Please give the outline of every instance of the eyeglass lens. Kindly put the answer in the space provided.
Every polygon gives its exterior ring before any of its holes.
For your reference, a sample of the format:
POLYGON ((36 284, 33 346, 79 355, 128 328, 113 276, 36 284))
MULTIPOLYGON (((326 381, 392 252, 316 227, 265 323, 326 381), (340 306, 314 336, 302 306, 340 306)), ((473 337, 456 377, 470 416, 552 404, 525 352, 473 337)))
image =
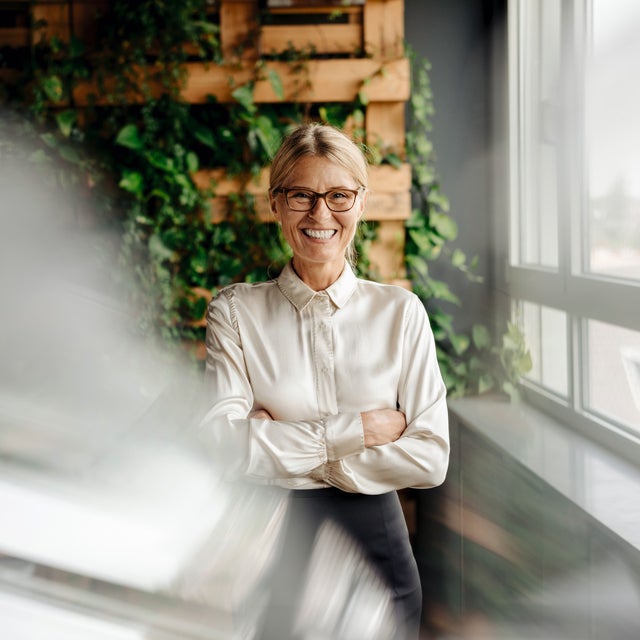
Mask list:
POLYGON ((286 200, 288 205, 292 210, 299 211, 308 211, 314 208, 319 198, 323 198, 327 206, 331 211, 340 212, 347 211, 352 208, 356 200, 357 192, 348 190, 337 189, 329 191, 323 194, 308 190, 297 189, 293 190, 285 190, 286 200))

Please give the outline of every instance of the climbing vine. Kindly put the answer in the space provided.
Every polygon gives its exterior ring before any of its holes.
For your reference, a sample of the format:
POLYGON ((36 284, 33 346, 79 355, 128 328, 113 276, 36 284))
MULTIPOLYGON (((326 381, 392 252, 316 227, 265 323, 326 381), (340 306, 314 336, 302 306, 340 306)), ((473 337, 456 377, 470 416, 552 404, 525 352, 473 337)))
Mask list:
MULTIPOLYGON (((317 105, 301 102, 255 104, 255 82, 267 80, 278 97, 282 98, 282 82, 276 73, 267 71, 264 56, 256 61, 253 78, 239 87, 229 78, 232 102, 221 104, 212 97, 204 104, 189 104, 181 100, 187 62, 218 64, 223 60, 218 26, 209 20, 207 0, 172 2, 113 0, 94 49, 72 36, 67 43, 57 38, 43 38, 34 45, 23 75, 0 95, 6 106, 28 111, 28 118, 13 116, 23 135, 40 145, 30 160, 50 163, 61 185, 84 193, 83 201, 97 219, 120 230, 120 261, 134 277, 130 290, 142 332, 157 331, 164 339, 183 341, 203 340, 202 320, 209 296, 230 282, 262 280, 276 275, 291 255, 276 226, 260 221, 256 198, 248 187, 228 196, 222 213, 211 210, 216 184, 205 190, 195 185, 194 174, 203 167, 224 167, 227 175, 248 186, 268 163, 290 126, 314 118, 348 130, 364 146, 364 111, 367 101, 367 81, 354 102, 317 105), (90 81, 95 85, 86 105, 76 106, 75 93, 90 81)), ((430 136, 433 107, 427 63, 411 56, 414 75, 406 156, 413 169, 413 189, 416 205, 406 227, 406 264, 416 292, 428 306, 438 347, 439 360, 450 392, 456 395, 498 387, 509 393, 521 372, 526 369, 528 355, 516 328, 510 326, 497 347, 487 327, 475 326, 469 336, 455 331, 453 314, 446 312, 439 302, 461 303, 447 285, 431 276, 430 262, 444 259, 475 280, 475 260, 469 260, 459 249, 450 249, 458 231, 436 177, 430 136)), ((374 223, 362 228, 357 243, 359 276, 372 277, 367 249, 375 235, 374 223)), ((289 49, 275 57, 297 69, 303 91, 306 66, 313 52, 289 49)), ((371 144, 365 149, 373 163, 399 164, 399 151, 371 144)))

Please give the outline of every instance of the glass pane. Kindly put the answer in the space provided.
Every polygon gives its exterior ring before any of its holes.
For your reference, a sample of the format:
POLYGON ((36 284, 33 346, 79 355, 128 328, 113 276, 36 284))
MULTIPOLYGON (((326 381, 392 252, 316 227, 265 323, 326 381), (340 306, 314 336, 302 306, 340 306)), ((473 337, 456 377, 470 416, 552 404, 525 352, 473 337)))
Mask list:
POLYGON ((552 308, 528 302, 522 302, 522 318, 526 343, 531 352, 533 364, 531 372, 527 375, 527 379, 563 397, 568 397, 568 360, 567 337, 567 318, 566 313, 552 308))
POLYGON ((586 402, 587 408, 614 419, 640 431, 640 332, 589 319, 587 323, 587 341, 588 347, 587 364, 588 368, 586 402))
POLYGON ((559 94, 560 44, 560 2, 548 1, 522 3, 523 21, 523 36, 521 40, 521 53, 522 67, 519 71, 521 110, 519 117, 521 132, 520 161, 521 165, 520 190, 520 219, 518 243, 520 264, 554 268, 558 266, 557 139, 557 98, 559 94))
POLYGON ((640 3, 635 0, 593 0, 592 35, 592 52, 587 85, 586 116, 589 182, 588 192, 589 206, 589 233, 588 268, 591 272, 621 278, 640 279, 640 147, 640 84, 637 80, 638 62, 640 58, 640 3))

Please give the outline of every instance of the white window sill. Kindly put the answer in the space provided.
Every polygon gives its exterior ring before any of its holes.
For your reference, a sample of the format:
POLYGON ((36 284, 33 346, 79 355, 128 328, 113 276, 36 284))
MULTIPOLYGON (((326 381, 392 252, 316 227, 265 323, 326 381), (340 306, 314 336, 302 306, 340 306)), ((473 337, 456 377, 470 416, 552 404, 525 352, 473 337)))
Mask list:
POLYGON ((580 433, 561 424, 535 408, 523 402, 512 404, 507 400, 493 396, 484 396, 449 400, 449 408, 454 417, 470 429, 488 439, 499 448, 571 501, 596 520, 640 551, 640 467, 609 451, 580 433))

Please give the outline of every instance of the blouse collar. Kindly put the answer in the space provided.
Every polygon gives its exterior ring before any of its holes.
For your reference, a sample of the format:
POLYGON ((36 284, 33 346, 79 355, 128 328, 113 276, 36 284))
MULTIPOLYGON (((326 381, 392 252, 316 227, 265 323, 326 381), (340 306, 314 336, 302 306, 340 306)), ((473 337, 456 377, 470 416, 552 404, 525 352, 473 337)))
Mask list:
POLYGON ((311 301, 317 295, 327 294, 331 300, 338 308, 342 308, 348 301, 356 288, 357 279, 351 267, 345 261, 345 266, 339 278, 324 291, 315 291, 300 279, 289 262, 276 280, 279 288, 285 297, 295 306, 298 311, 302 311, 311 301))

